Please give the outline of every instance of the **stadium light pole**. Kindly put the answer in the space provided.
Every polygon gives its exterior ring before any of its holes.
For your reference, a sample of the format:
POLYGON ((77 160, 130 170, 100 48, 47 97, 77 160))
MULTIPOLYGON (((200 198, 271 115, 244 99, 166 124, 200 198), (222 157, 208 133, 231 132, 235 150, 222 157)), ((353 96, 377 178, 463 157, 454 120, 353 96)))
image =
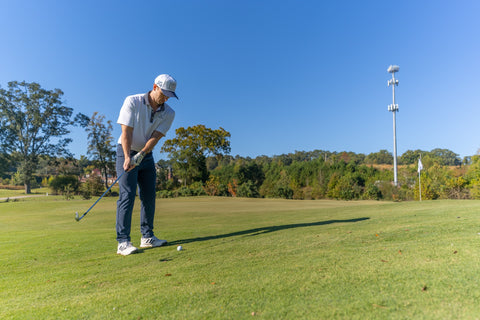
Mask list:
POLYGON ((395 79, 395 73, 399 71, 399 66, 395 65, 390 65, 387 70, 388 72, 392 74, 392 79, 388 80, 388 86, 392 85, 393 95, 393 104, 388 105, 388 111, 391 111, 393 114, 393 127, 394 149, 394 153, 393 157, 394 161, 394 185, 396 186, 398 185, 397 174, 397 157, 396 124, 396 113, 398 110, 398 104, 395 103, 395 86, 398 86, 398 80, 395 79))

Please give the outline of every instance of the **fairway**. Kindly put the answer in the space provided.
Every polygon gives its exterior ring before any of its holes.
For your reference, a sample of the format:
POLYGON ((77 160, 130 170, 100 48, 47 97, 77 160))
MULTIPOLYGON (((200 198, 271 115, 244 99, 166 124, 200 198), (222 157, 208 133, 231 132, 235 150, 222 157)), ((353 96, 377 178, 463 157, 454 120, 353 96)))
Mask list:
MULTIPOLYGON (((448 319, 476 319, 479 315, 480 290, 478 286, 480 230, 479 219, 480 201, 431 201, 398 203, 366 201, 307 201, 202 197, 157 200, 156 235, 170 242, 166 247, 146 249, 127 257, 116 255, 115 224, 116 198, 105 198, 80 222, 74 221, 74 213, 88 209, 92 202, 78 199, 67 201, 55 196, 0 203, 0 319, 448 319), (176 251, 177 245, 183 245, 184 251, 176 251)), ((132 243, 139 246, 139 201, 136 202, 132 227, 132 243)))

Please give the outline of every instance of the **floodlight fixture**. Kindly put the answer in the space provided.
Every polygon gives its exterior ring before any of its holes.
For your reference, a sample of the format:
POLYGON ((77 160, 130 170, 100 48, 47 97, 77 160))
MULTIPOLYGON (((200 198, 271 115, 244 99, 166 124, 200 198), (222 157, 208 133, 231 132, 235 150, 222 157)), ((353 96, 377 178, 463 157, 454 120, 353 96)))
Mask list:
POLYGON ((392 79, 387 81, 388 86, 392 86, 393 99, 393 103, 388 106, 388 111, 391 111, 393 114, 393 128, 394 148, 394 152, 393 156, 394 164, 394 185, 396 186, 398 185, 397 174, 397 150, 396 127, 396 112, 399 111, 398 104, 395 103, 395 86, 398 86, 398 81, 395 77, 395 73, 399 71, 399 65, 390 65, 386 71, 392 74, 392 79))
POLYGON ((390 65, 387 70, 390 73, 394 73, 399 71, 399 66, 397 65, 390 65))

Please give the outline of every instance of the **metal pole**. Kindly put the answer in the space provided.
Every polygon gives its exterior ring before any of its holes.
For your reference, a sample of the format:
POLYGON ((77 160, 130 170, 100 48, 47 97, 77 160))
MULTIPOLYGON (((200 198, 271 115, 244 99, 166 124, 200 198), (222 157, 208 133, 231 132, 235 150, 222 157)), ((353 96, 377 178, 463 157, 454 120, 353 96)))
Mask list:
POLYGON ((390 73, 392 73, 392 79, 388 81, 388 86, 392 85, 393 102, 392 104, 388 106, 388 110, 393 112, 393 127, 394 149, 393 155, 394 161, 394 185, 398 187, 397 170, 397 152, 396 129, 396 111, 398 111, 398 106, 395 102, 395 86, 398 85, 398 80, 395 79, 395 72, 399 72, 399 66, 395 65, 392 65, 386 70, 390 73))
POLYGON ((396 84, 394 74, 396 73, 392 73, 392 77, 393 83, 392 87, 393 93, 393 127, 394 147, 394 185, 396 186, 398 185, 397 172, 397 151, 396 130, 396 114, 395 93, 395 86, 396 84))

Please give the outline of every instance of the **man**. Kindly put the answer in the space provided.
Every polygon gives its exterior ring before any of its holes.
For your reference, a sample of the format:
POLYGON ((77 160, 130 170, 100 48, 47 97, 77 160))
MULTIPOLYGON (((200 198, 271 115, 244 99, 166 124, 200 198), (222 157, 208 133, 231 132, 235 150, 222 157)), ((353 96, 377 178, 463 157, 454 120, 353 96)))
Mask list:
POLYGON ((122 132, 118 141, 116 167, 117 176, 125 172, 119 181, 120 193, 117 203, 116 228, 118 245, 117 254, 128 255, 137 252, 137 248, 132 244, 130 234, 133 207, 138 186, 141 203, 140 228, 142 236, 140 248, 159 247, 167 243, 165 240, 161 240, 154 236, 153 230, 155 210, 155 197, 156 175, 155 164, 152 154, 152 150, 161 138, 165 136, 173 121, 176 112, 165 102, 172 97, 178 98, 175 92, 177 81, 168 74, 161 74, 154 81, 153 89, 147 93, 128 96, 125 100, 120 112, 117 123, 121 124, 122 132))

